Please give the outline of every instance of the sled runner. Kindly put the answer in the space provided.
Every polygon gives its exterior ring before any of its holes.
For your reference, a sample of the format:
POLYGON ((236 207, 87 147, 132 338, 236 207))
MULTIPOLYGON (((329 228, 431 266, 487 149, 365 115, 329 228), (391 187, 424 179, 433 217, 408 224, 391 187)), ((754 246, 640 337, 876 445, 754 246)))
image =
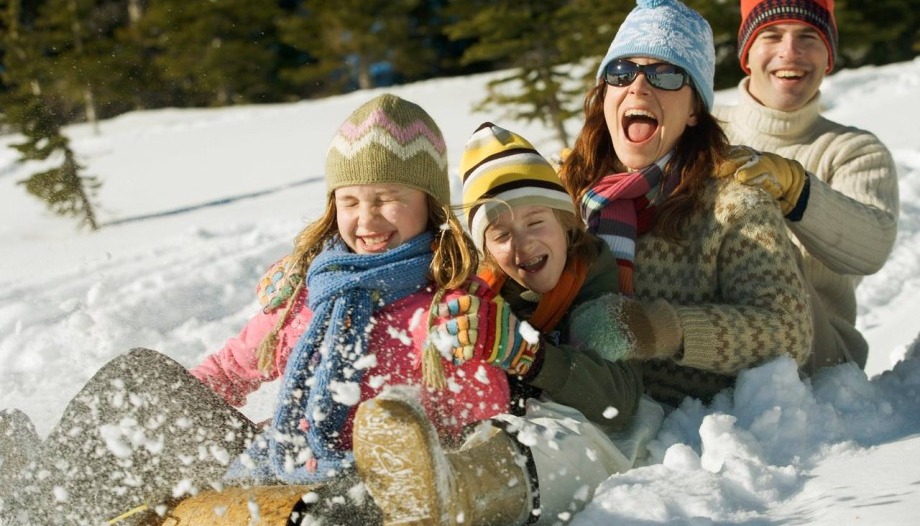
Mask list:
POLYGON ((325 525, 356 525, 367 526, 382 525, 382 516, 369 495, 360 488, 354 491, 342 484, 294 485, 258 486, 247 488, 228 487, 220 491, 205 491, 181 501, 160 517, 145 507, 135 509, 109 522, 115 526, 234 526, 256 524, 263 526, 294 526, 302 524, 315 524, 320 518, 325 525))

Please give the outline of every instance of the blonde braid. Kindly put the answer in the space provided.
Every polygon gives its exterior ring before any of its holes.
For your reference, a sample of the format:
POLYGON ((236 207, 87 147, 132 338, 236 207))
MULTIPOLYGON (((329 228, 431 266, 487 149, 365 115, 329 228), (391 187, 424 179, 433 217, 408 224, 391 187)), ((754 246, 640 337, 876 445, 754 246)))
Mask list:
POLYGON ((292 260, 299 263, 292 264, 288 272, 300 275, 299 282, 286 302, 284 308, 272 330, 264 337, 256 352, 259 370, 266 376, 270 374, 277 350, 280 330, 285 324, 296 301, 306 282, 306 274, 312 262, 321 251, 327 239, 331 238, 336 232, 336 209, 333 195, 329 194, 326 211, 320 218, 306 226, 295 238, 294 249, 290 256, 292 260))
MULTIPOLYGON (((431 276, 436 288, 429 310, 428 321, 429 333, 437 320, 437 307, 448 290, 460 287, 473 275, 479 263, 478 251, 470 238, 465 233, 450 206, 440 204, 429 196, 429 221, 435 230, 436 240, 433 245, 433 257, 431 267, 431 276)), ((422 374, 425 385, 441 390, 447 386, 440 354, 434 345, 430 341, 422 350, 422 374)))
POLYGON ((279 340, 279 333, 289 315, 306 280, 300 279, 291 296, 287 301, 285 306, 273 328, 263 339, 257 350, 258 364, 258 368, 263 375, 268 376, 274 362, 279 340))

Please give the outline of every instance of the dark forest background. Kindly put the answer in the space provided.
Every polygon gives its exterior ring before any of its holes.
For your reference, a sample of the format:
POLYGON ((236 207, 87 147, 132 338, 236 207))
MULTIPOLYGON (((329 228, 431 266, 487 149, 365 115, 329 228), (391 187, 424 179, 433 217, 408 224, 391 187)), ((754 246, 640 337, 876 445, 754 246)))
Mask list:
MULTIPOLYGON (((621 21, 635 5, 634 0, 202 0, 0 0, 0 133, 21 133, 26 139, 16 146, 23 160, 58 159, 60 164, 23 182, 27 190, 64 215, 84 215, 98 181, 84 175, 60 128, 73 122, 94 122, 130 111, 166 107, 208 107, 293 101, 434 78, 499 70, 508 72, 492 81, 488 97, 480 103, 510 109, 518 118, 540 120, 556 131, 563 145, 570 140, 562 123, 580 113, 583 94, 621 21), (572 64, 583 64, 589 78, 571 79, 572 64)), ((920 53, 920 10, 916 0, 836 0, 840 40, 839 69, 909 60, 920 53)), ((687 0, 713 27, 717 52, 716 89, 734 86, 743 76, 736 58, 736 39, 741 13, 736 0, 687 0)), ((85 223, 95 228, 92 216, 85 223)))

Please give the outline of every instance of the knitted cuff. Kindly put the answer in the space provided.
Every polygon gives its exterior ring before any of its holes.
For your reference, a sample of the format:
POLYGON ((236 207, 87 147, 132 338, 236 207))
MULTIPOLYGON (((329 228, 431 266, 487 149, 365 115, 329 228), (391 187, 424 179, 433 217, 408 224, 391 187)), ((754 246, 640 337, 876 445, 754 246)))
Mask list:
POLYGON ((537 344, 533 360, 528 370, 523 373, 522 378, 525 381, 529 381, 536 377, 542 369, 545 359, 546 352, 545 349, 545 344, 541 336, 540 342, 537 344))
POLYGON ((806 172, 803 186, 795 205, 785 216, 790 222, 797 222, 801 220, 807 206, 810 194, 810 175, 806 172))
POLYGON ((677 312, 663 299, 642 305, 650 322, 655 340, 655 349, 654 353, 656 357, 674 357, 680 350, 683 343, 683 332, 677 312))
POLYGON ((665 300, 657 300, 650 303, 641 304, 637 302, 630 302, 625 308, 626 322, 635 339, 635 345, 633 349, 637 357, 647 359, 672 357, 679 352, 683 339, 683 335, 679 320, 673 308, 665 300))
POLYGON ((510 366, 505 368, 508 373, 520 376, 526 375, 533 364, 542 347, 542 341, 534 344, 522 340, 511 361, 510 366))

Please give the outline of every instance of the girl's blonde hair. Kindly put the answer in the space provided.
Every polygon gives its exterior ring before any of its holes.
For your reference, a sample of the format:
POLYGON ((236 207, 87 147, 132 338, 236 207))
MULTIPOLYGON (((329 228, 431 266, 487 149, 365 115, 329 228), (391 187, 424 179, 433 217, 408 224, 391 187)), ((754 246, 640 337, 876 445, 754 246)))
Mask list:
MULTIPOLYGON (((426 202, 428 210, 428 228, 434 238, 432 245, 433 258, 429 270, 429 278, 438 290, 457 288, 473 275, 479 264, 479 255, 468 235, 463 230, 449 205, 443 204, 426 192, 426 202)), ((270 371, 278 344, 278 333, 285 323, 305 284, 307 271, 328 241, 338 235, 335 200, 333 191, 329 196, 325 211, 321 217, 309 224, 295 237, 294 248, 291 254, 292 268, 286 272, 302 276, 292 294, 282 306, 282 310, 274 327, 263 339, 258 350, 258 367, 265 375, 270 371)))

